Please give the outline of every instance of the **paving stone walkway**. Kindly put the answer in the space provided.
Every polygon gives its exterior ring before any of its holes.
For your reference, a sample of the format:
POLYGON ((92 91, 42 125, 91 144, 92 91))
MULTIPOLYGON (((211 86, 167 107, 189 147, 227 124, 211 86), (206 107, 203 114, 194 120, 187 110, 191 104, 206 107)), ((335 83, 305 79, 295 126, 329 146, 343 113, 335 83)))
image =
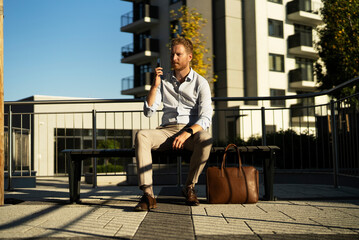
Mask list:
POLYGON ((81 239, 106 239, 110 238, 127 239, 300 239, 359 239, 359 189, 344 187, 338 189, 325 185, 294 185, 285 184, 275 185, 274 191, 279 200, 270 202, 260 200, 257 204, 219 205, 207 204, 205 200, 205 186, 197 186, 201 204, 197 207, 190 207, 185 205, 179 189, 175 187, 165 186, 155 187, 155 193, 158 197, 158 208, 148 212, 134 212, 133 207, 137 204, 140 192, 137 187, 129 186, 104 185, 94 189, 87 185, 81 187, 82 204, 68 204, 68 187, 66 179, 39 179, 37 188, 29 189, 19 189, 5 193, 6 204, 0 208, 0 239, 32 238, 41 239, 66 239, 70 238, 81 239))

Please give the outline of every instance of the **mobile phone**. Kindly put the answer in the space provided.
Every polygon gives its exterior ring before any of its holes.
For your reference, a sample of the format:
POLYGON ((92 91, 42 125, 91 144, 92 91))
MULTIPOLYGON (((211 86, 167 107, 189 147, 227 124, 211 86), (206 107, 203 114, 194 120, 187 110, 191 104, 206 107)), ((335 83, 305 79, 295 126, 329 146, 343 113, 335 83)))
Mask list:
POLYGON ((161 62, 160 58, 157 58, 157 67, 161 67, 161 62))

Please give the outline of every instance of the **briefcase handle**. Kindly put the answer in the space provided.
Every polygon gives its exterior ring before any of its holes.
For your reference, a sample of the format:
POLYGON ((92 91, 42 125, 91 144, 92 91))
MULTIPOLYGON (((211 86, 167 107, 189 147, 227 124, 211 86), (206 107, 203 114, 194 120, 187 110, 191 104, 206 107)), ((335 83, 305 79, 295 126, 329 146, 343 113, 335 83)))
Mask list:
POLYGON ((227 152, 230 148, 235 148, 236 151, 238 156, 239 164, 239 169, 243 168, 242 167, 242 162, 241 160, 239 148, 234 144, 229 144, 226 148, 224 153, 221 167, 222 171, 222 175, 224 171, 225 170, 223 170, 225 166, 225 163, 227 152))

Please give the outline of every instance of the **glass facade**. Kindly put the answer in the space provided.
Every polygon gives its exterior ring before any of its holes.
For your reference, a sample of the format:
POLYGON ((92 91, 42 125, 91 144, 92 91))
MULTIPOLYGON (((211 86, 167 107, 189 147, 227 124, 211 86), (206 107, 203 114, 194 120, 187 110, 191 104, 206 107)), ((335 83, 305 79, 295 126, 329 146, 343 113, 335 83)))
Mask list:
MULTIPOLYGON (((54 136, 54 174, 62 174, 67 172, 67 166, 66 157, 62 150, 69 149, 88 149, 93 148, 92 133, 92 129, 59 129, 55 129, 54 136)), ((128 148, 132 148, 133 144, 132 135, 132 130, 122 130, 98 129, 97 132, 97 139, 96 144, 98 149, 109 149, 128 148)), ((119 158, 112 158, 110 159, 97 159, 99 165, 121 165, 123 168, 125 164, 132 160, 131 159, 119 158)), ((91 160, 85 160, 83 167, 84 171, 89 171, 91 160)))

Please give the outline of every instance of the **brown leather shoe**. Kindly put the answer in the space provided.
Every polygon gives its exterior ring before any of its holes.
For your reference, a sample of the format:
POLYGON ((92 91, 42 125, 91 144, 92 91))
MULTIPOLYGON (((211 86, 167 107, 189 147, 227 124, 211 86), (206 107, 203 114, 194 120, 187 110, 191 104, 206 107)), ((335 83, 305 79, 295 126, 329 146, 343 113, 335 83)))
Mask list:
POLYGON ((190 206, 196 206, 200 205, 199 200, 197 198, 194 188, 189 186, 190 187, 183 188, 183 192, 182 190, 184 197, 185 195, 186 200, 186 204, 190 206))
POLYGON ((149 211, 151 209, 157 208, 156 201, 156 199, 152 197, 147 193, 144 193, 144 194, 141 198, 139 202, 134 209, 136 211, 149 211))

